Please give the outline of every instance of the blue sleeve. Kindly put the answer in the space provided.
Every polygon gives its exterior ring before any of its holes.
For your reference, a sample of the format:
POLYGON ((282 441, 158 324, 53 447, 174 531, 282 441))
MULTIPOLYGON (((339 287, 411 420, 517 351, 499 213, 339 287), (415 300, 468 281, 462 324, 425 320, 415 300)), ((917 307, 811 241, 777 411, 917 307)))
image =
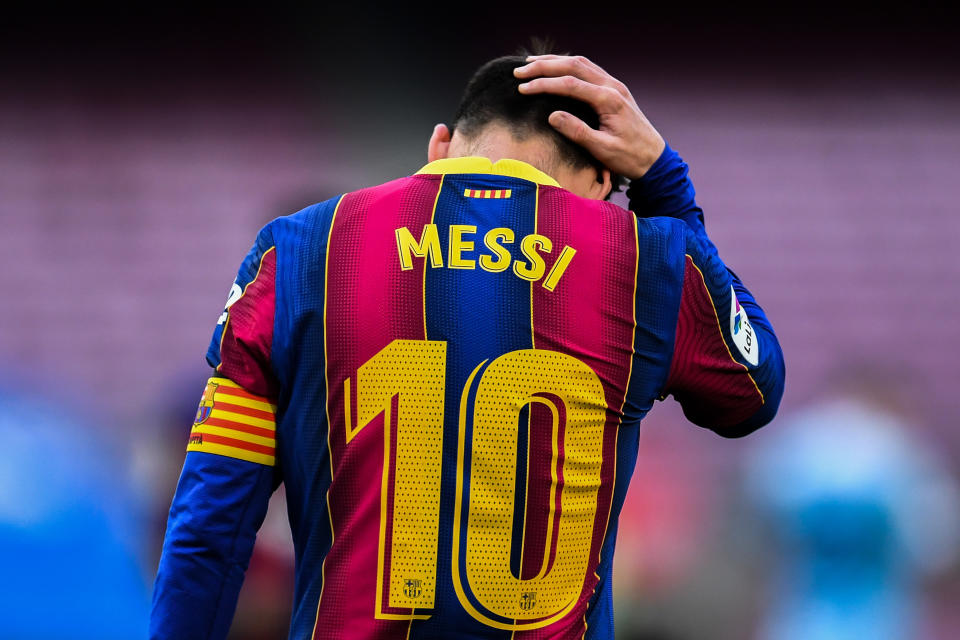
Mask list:
POLYGON ((682 220, 688 226, 687 255, 692 268, 685 280, 673 360, 666 393, 672 393, 681 403, 688 418, 696 424, 710 428, 725 436, 734 437, 745 435, 768 423, 776 414, 784 389, 785 370, 782 351, 771 324, 763 310, 738 276, 723 263, 705 228, 703 210, 697 205, 688 165, 667 145, 660 157, 642 178, 632 181, 627 191, 631 209, 640 217, 664 216, 682 220), (762 399, 762 404, 747 416, 742 414, 750 399, 741 389, 748 385, 733 374, 747 377, 762 399), (735 367, 717 357, 717 351, 726 351, 735 367), (717 339, 722 339, 725 350, 719 349, 717 339))
POLYGON ((277 256, 272 221, 260 230, 252 247, 242 262, 230 290, 226 304, 217 322, 206 357, 208 364, 215 369, 216 374, 233 380, 252 393, 266 397, 277 397, 278 387, 273 362, 273 342, 276 311, 276 284, 277 256))
POLYGON ((150 639, 202 640, 226 638, 257 533, 265 516, 269 499, 281 476, 276 465, 275 377, 271 365, 275 302, 276 254, 269 225, 263 229, 241 265, 224 310, 219 319, 207 357, 209 364, 215 368, 215 376, 208 381, 191 431, 181 476, 170 508, 163 548, 154 588, 150 627, 150 639), (237 413, 238 402, 249 413, 237 413))
POLYGON ((162 555, 155 584, 150 625, 150 638, 156 640, 211 640, 225 638, 229 630, 237 600, 256 536, 265 516, 270 495, 275 487, 274 468, 248 461, 200 452, 190 451, 187 455, 169 515, 162 555))
POLYGON ((697 235, 706 238, 706 234, 702 209, 696 204, 694 187, 689 177, 689 167, 677 153, 667 144, 660 157, 641 178, 631 181, 626 194, 629 200, 630 208, 636 215, 642 218, 663 216, 680 219, 686 222, 697 235))

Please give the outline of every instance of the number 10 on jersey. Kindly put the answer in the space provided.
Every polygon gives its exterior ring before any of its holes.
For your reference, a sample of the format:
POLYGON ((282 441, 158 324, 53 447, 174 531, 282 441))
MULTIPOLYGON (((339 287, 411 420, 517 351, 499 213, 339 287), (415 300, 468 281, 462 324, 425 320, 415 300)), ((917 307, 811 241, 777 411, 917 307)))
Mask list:
MULTIPOLYGON (((540 628, 566 615, 576 604, 587 576, 598 560, 590 558, 601 476, 603 431, 607 410, 601 381, 588 365, 568 354, 540 349, 524 349, 478 363, 462 390, 459 409, 457 482, 452 565, 453 586, 462 605, 476 620, 501 629, 540 628), (525 518, 527 507, 514 509, 521 410, 534 403, 546 406, 551 417, 550 507, 543 555, 536 567, 524 569, 525 580, 511 570, 514 518, 525 518)), ((349 378, 344 383, 346 443, 382 412, 384 423, 376 617, 390 619, 426 618, 435 600, 446 377, 446 342, 396 339, 357 369, 355 391, 349 378), (407 615, 387 613, 384 608, 412 610, 407 615)))

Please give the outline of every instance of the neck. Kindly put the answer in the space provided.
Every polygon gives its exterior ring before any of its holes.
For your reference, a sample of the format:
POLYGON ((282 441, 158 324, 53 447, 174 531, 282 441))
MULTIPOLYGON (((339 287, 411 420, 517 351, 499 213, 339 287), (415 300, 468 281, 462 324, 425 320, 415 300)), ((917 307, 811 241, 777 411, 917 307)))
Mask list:
POLYGON ((599 172, 593 167, 576 168, 560 160, 554 141, 545 135, 532 135, 524 139, 518 139, 504 125, 490 124, 485 127, 475 136, 467 138, 455 130, 443 154, 434 157, 451 157, 483 156, 494 162, 507 158, 526 162, 551 177, 565 189, 583 197, 602 200, 610 191, 609 171, 599 172))
POLYGON ((532 136, 524 140, 517 140, 507 128, 497 125, 489 125, 479 134, 472 138, 466 138, 455 131, 450 142, 448 157, 482 156, 494 162, 506 158, 523 161, 557 179, 558 166, 551 153, 550 142, 545 140, 540 136, 532 136))

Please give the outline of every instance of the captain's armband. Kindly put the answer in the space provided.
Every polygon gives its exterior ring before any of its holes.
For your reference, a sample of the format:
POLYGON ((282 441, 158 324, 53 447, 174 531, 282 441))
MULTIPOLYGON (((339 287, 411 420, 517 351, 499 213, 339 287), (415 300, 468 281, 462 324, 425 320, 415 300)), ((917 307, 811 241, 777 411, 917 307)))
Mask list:
POLYGON ((191 431, 187 451, 199 451, 244 460, 269 466, 275 466, 275 422, 276 406, 266 398, 249 393, 230 379, 214 377, 207 382, 191 431))

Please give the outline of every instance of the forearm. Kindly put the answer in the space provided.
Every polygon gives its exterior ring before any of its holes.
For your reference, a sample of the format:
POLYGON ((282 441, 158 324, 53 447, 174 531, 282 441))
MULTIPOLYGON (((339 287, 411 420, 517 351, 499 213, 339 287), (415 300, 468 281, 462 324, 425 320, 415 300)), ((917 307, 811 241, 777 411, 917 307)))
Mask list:
POLYGON ((262 523, 273 486, 273 469, 259 464, 191 451, 188 455, 170 511, 162 555, 155 585, 150 627, 150 639, 207 640, 227 637, 238 595, 254 544, 256 532, 262 523))
POLYGON ((712 246, 707 246, 690 232, 688 244, 688 263, 669 389, 683 405, 685 415, 694 423, 711 429, 726 437, 741 437, 768 423, 776 413, 783 393, 785 371, 782 351, 772 326, 763 310, 737 276, 725 266, 712 246))
POLYGON ((627 192, 632 210, 640 217, 664 216, 682 220, 689 229, 687 252, 691 264, 685 283, 682 328, 670 383, 688 418, 725 436, 744 435, 767 423, 774 416, 783 392, 784 370, 782 351, 766 314, 737 275, 725 265, 706 232, 702 208, 697 205, 688 165, 669 145, 643 177, 632 182, 627 192), (691 339, 697 336, 695 349, 691 339))

